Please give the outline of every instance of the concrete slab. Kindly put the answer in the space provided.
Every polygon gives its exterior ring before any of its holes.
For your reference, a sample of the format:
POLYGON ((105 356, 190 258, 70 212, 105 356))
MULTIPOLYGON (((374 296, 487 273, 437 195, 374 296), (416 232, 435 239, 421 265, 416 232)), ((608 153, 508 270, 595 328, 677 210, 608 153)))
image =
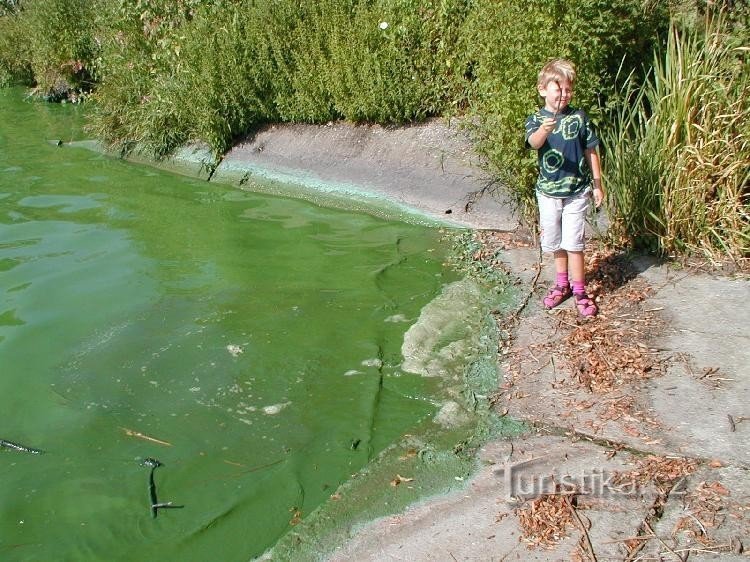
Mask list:
POLYGON ((698 377, 692 369, 688 369, 683 365, 677 364, 670 367, 665 376, 651 381, 642 392, 650 402, 650 407, 665 427, 659 434, 667 448, 687 455, 713 458, 740 466, 750 467, 750 451, 747 446, 750 441, 750 422, 744 423, 745 418, 750 420, 750 377, 735 375, 735 380, 723 382, 719 385, 698 377), (729 416, 741 423, 730 423, 729 416))
POLYGON ((708 274, 680 271, 664 265, 648 267, 640 276, 655 288, 655 293, 649 300, 653 307, 664 307, 667 329, 657 339, 663 347, 677 352, 690 353, 698 367, 719 367, 726 377, 736 377, 743 380, 750 379, 750 314, 750 284, 745 277, 716 277, 708 274))
POLYGON ((662 308, 667 328, 654 339, 655 344, 673 357, 667 375, 651 382, 645 391, 651 407, 667 428, 664 438, 687 454, 712 457, 750 467, 750 452, 746 445, 750 439, 750 310, 747 304, 750 298, 750 282, 744 278, 728 278, 673 270, 666 266, 652 266, 640 274, 657 289, 649 301, 651 307, 662 308), (734 423, 747 419, 749 423, 734 423))
POLYGON ((566 528, 567 536, 549 549, 530 549, 524 541, 516 510, 530 506, 518 497, 533 499, 546 489, 554 491, 554 482, 564 482, 583 492, 578 498, 577 512, 585 524, 599 560, 621 559, 625 552, 623 540, 634 535, 653 504, 656 490, 647 487, 636 494, 623 494, 610 487, 608 481, 618 471, 626 471, 633 458, 626 453, 609 459, 595 444, 584 442, 573 443, 562 437, 530 436, 509 442, 493 442, 483 448, 479 456, 483 467, 464 491, 412 507, 402 514, 381 519, 355 532, 352 540, 326 558, 331 561, 366 560, 540 560, 571 560, 584 535, 574 522, 566 528))
POLYGON ((337 192, 355 197, 376 195, 401 205, 416 209, 444 222, 466 227, 513 230, 519 225, 502 193, 483 172, 467 135, 458 127, 438 119, 427 123, 397 128, 339 123, 324 125, 289 124, 269 126, 258 131, 229 151, 216 170, 213 180, 231 183, 241 183, 255 176, 281 180, 292 180, 314 190, 337 192))

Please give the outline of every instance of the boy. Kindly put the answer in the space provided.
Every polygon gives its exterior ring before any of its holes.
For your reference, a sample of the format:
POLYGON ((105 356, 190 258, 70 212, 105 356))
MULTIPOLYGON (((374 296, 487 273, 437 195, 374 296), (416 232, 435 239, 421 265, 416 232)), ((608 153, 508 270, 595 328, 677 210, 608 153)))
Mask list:
POLYGON ((555 59, 546 64, 539 74, 537 86, 539 94, 544 100, 544 107, 526 119, 525 132, 527 146, 538 151, 539 173, 536 185, 536 194, 539 205, 542 251, 554 253, 556 281, 543 300, 544 308, 553 309, 572 295, 579 313, 589 319, 597 314, 597 306, 585 291, 584 270, 584 235, 585 219, 592 193, 597 208, 603 203, 604 195, 601 180, 600 162, 597 148, 599 141, 585 112, 569 106, 576 75, 574 64, 564 59, 555 59))

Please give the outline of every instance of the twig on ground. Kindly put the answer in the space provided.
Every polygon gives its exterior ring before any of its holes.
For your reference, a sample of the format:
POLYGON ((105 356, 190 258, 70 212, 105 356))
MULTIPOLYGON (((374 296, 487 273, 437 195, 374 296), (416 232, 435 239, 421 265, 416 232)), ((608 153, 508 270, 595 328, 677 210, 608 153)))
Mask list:
POLYGON ((706 536, 708 535, 707 531, 705 527, 700 520, 696 517, 689 511, 685 510, 686 515, 687 515, 697 523, 697 524, 700 528, 703 535, 706 536))
POLYGON ((597 562, 597 559, 590 536, 586 527, 572 502, 571 497, 564 497, 565 501, 573 517, 576 521, 582 533, 587 553, 592 561, 593 562, 597 562))
POLYGON ((652 535, 671 553, 681 562, 685 562, 685 558, 679 555, 668 545, 666 543, 662 538, 655 533, 653 529, 647 521, 644 521, 644 526, 647 531, 652 535))

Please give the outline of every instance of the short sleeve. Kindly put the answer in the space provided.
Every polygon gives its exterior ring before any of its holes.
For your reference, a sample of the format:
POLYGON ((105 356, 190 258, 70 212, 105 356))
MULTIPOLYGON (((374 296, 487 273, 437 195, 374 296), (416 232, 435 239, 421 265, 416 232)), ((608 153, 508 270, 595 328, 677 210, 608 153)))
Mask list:
POLYGON ((530 149, 532 148, 528 141, 530 136, 538 130, 541 125, 541 121, 536 114, 532 114, 526 118, 525 125, 525 146, 530 149))
POLYGON ((596 148, 600 143, 594 125, 588 117, 589 116, 584 115, 583 142, 585 148, 588 149, 596 148))

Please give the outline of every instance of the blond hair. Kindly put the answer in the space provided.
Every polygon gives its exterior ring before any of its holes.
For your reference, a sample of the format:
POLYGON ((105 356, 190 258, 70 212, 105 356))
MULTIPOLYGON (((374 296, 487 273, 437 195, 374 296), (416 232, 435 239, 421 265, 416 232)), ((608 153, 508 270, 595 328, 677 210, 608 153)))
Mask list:
POLYGON ((563 80, 568 81, 571 85, 575 83, 576 73, 575 65, 570 61, 566 59, 553 59, 546 64, 539 73, 537 85, 539 88, 543 88, 553 81, 563 80))

